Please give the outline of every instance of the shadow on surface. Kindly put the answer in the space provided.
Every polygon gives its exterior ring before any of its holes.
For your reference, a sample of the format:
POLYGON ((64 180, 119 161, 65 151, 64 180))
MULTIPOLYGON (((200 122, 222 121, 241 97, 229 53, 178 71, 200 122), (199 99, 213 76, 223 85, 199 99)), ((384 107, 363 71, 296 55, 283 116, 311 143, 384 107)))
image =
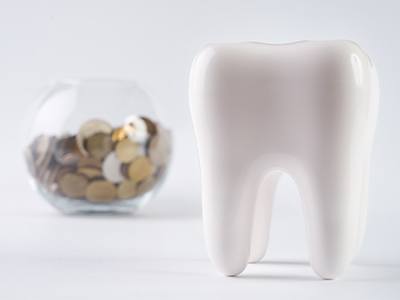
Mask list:
POLYGON ((276 274, 277 266, 278 266, 282 266, 282 270, 287 270, 287 267, 296 267, 296 266, 309 268, 309 264, 307 261, 299 260, 272 260, 268 261, 261 261, 252 265, 255 267, 259 266, 264 270, 265 268, 265 274, 261 274, 257 272, 256 274, 246 274, 246 273, 234 278, 243 279, 253 280, 278 281, 320 281, 321 279, 316 276, 309 275, 295 274, 290 274, 290 272, 286 272, 284 271, 280 274, 276 274), (271 273, 271 269, 267 266, 276 266, 274 269, 276 271, 273 273, 271 273))
POLYGON ((299 275, 283 274, 279 275, 269 274, 245 274, 234 278, 249 280, 264 280, 285 281, 320 281, 322 280, 316 277, 305 275, 299 275))
POLYGON ((309 262, 305 261, 297 260, 276 260, 272 261, 261 261, 255 264, 268 265, 293 265, 304 266, 308 266, 310 265, 309 262))

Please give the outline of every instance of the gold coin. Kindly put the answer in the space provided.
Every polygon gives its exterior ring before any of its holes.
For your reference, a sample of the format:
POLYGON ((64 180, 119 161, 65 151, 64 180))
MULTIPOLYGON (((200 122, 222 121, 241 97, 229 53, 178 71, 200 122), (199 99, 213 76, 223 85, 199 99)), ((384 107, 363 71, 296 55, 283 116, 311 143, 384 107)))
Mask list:
POLYGON ((112 134, 112 138, 113 142, 118 142, 123 140, 127 138, 127 133, 124 128, 125 127, 119 127, 114 130, 112 134))
POLYGON ((147 157, 143 156, 141 156, 137 158, 130 164, 128 171, 129 178, 135 182, 139 182, 146 179, 152 175, 154 171, 154 167, 147 157))
POLYGON ((70 198, 81 198, 85 196, 85 191, 87 187, 88 183, 88 179, 83 175, 74 173, 66 173, 60 178, 59 182, 59 186, 62 193, 66 196, 70 198))
POLYGON ((113 183, 110 182, 105 180, 97 180, 93 181, 87 186, 86 191, 86 197, 89 201, 97 203, 106 203, 111 201, 116 198, 117 194, 117 192, 116 188, 113 183))
POLYGON ((142 118, 144 122, 145 122, 147 130, 150 135, 155 135, 157 132, 157 127, 155 123, 153 121, 146 117, 142 116, 141 115, 141 120, 142 118))
POLYGON ((109 154, 112 150, 112 140, 110 135, 109 134, 101 133, 101 132, 95 134, 91 136, 86 140, 85 141, 85 147, 90 156, 96 159, 102 160, 100 159, 102 159, 109 154))
POLYGON ((102 164, 101 160, 96 159, 91 157, 81 157, 78 163, 78 168, 85 167, 87 167, 101 169, 102 164))
POLYGON ((137 191, 135 182, 129 180, 125 180, 118 185, 117 192, 119 198, 122 199, 133 198, 136 194, 137 191))
POLYGON ((70 166, 62 166, 59 168, 55 169, 56 173, 54 180, 54 181, 59 183, 62 177, 67 174, 70 173, 74 173, 76 172, 75 168, 74 168, 70 166))
POLYGON ((110 124, 102 120, 98 119, 93 119, 84 123, 80 128, 78 134, 76 138, 77 141, 77 145, 82 154, 86 155, 88 154, 87 152, 84 144, 86 139, 93 135, 97 133, 111 134, 112 130, 112 128, 110 124))
POLYGON ((102 176, 102 173, 100 169, 92 167, 82 167, 78 168, 77 172, 84 175, 90 179, 97 178, 102 176))
POLYGON ((124 163, 131 162, 138 154, 138 144, 134 142, 129 139, 126 139, 121 141, 116 145, 115 153, 116 152, 117 159, 124 163))
POLYGON ((137 187, 137 194, 140 195, 141 195, 151 190, 155 185, 156 181, 154 177, 152 176, 139 183, 137 187))

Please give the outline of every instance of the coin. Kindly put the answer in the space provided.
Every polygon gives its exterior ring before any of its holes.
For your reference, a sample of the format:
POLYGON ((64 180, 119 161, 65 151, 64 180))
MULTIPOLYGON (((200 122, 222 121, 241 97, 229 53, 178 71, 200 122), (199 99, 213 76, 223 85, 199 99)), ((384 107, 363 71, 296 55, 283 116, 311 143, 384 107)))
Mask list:
POLYGON ((146 117, 142 116, 140 118, 145 122, 147 130, 150 135, 155 135, 157 132, 157 126, 153 121, 146 117))
POLYGON ((60 182, 61 178, 65 175, 69 173, 76 173, 76 169, 70 166, 61 166, 60 168, 56 170, 56 175, 54 179, 54 182, 60 182))
POLYGON ((149 137, 145 121, 141 118, 137 116, 128 116, 130 117, 126 118, 124 128, 127 133, 129 139, 135 142, 145 144, 149 137))
POLYGON ((170 152, 170 140, 169 132, 163 129, 155 122, 144 116, 130 116, 121 127, 113 128, 107 122, 96 119, 90 120, 82 125, 77 135, 66 135, 58 137, 44 134, 37 136, 25 150, 25 156, 30 172, 44 190, 73 199, 87 200, 96 203, 106 203, 116 199, 126 199, 133 198, 152 189, 163 175, 170 152))
POLYGON ((110 135, 100 132, 91 136, 85 140, 85 147, 90 156, 91 156, 97 159, 102 159, 110 153, 112 149, 112 140, 110 135))
POLYGON ((59 188, 58 181, 57 183, 57 178, 61 177, 59 174, 62 168, 63 168, 61 165, 57 164, 51 164, 51 166, 44 172, 40 181, 44 184, 46 189, 52 192, 57 192, 59 188))
POLYGON ((125 139, 125 140, 120 141, 116 146, 115 150, 116 156, 120 161, 126 163, 132 161, 138 154, 138 144, 137 144, 129 139, 125 139))
POLYGON ((148 178, 147 179, 140 182, 137 187, 137 195, 141 195, 147 192, 153 188, 156 182, 155 178, 152 176, 148 178))
POLYGON ((78 168, 77 172, 86 176, 86 177, 90 179, 102 177, 103 174, 102 173, 100 169, 92 167, 81 167, 79 168, 78 168))
POLYGON ((125 127, 119 127, 114 130, 112 134, 112 138, 113 142, 118 142, 124 140, 126 137, 127 139, 127 133, 124 128, 125 127))
POLYGON ((143 180, 147 178, 152 175, 154 171, 154 167, 153 166, 147 157, 143 156, 141 156, 137 158, 129 165, 128 172, 129 178, 135 182, 138 182, 143 180))
POLYGON ((51 156, 46 166, 38 170, 37 177, 43 184, 47 184, 50 177, 51 178, 55 178, 55 174, 52 173, 57 173, 61 166, 55 159, 54 156, 51 156))
POLYGON ((165 165, 169 161, 171 152, 170 149, 170 134, 167 130, 159 128, 158 133, 158 134, 153 137, 152 138, 149 144, 149 148, 148 151, 150 159, 156 166, 161 166, 165 165))
POLYGON ((77 165, 77 172, 82 174, 89 178, 90 179, 98 178, 102 177, 102 173, 101 169, 102 163, 101 161, 92 157, 81 157, 77 165))
POLYGON ((85 196, 85 192, 88 184, 88 180, 84 175, 72 173, 66 173, 60 178, 59 182, 59 186, 61 190, 62 193, 66 196, 70 198, 80 198, 85 196))
POLYGON ((160 166, 156 168, 156 170, 153 175, 156 179, 157 177, 157 181, 163 180, 165 177, 167 169, 167 167, 165 164, 164 166, 160 166))
POLYGON ((50 142, 51 138, 49 136, 42 134, 35 138, 35 139, 32 144, 32 152, 36 167, 37 166, 38 166, 43 162, 44 158, 44 157, 50 146, 50 142))
POLYGON ((104 180, 96 180, 94 181, 93 181, 87 186, 85 195, 86 195, 87 200, 97 203, 106 203, 111 201, 116 198, 117 194, 116 188, 112 182, 104 180))
POLYGON ((133 198, 136 194, 137 190, 136 187, 136 183, 132 181, 128 180, 125 180, 119 184, 117 190, 118 197, 121 199, 133 198))
POLYGON ((91 167, 101 169, 102 165, 102 163, 100 160, 90 157, 81 157, 78 163, 78 168, 85 167, 91 167))
POLYGON ((86 155, 88 154, 85 147, 85 139, 86 139, 93 135, 97 133, 111 134, 112 130, 112 128, 110 124, 102 120, 97 119, 93 119, 86 122, 80 127, 79 132, 76 138, 77 140, 77 145, 82 154, 86 155))
POLYGON ((121 168, 120 169, 121 173, 124 178, 129 178, 129 176, 128 172, 130 164, 123 164, 125 163, 121 164, 121 168))
POLYGON ((54 153, 55 158, 60 164, 65 165, 73 165, 77 163, 82 155, 79 150, 76 140, 75 136, 67 136, 59 139, 55 142, 55 146, 54 153))
POLYGON ((42 148, 39 144, 35 145, 39 148, 36 148, 36 159, 34 162, 36 173, 36 177, 39 181, 43 182, 44 176, 46 171, 49 167, 51 163, 54 163, 53 152, 55 141, 55 137, 49 136, 46 137, 46 138, 48 142, 44 142, 46 143, 46 148, 42 148))
POLYGON ((121 172, 121 162, 117 157, 116 153, 115 152, 111 152, 105 159, 102 165, 102 169, 104 177, 108 180, 115 183, 120 182, 124 180, 124 178, 121 172))

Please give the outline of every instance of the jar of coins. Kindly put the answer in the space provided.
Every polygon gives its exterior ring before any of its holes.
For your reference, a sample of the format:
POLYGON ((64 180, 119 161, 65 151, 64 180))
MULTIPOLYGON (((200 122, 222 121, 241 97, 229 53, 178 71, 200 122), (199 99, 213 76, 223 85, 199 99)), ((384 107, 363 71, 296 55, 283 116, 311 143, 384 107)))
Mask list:
POLYGON ((113 80, 84 80, 57 83, 51 87, 41 100, 33 120, 28 143, 24 150, 25 158, 34 188, 55 207, 65 213, 96 212, 134 212, 148 201, 158 189, 166 175, 171 153, 171 134, 159 121, 154 113, 152 105, 147 94, 132 82, 113 80))

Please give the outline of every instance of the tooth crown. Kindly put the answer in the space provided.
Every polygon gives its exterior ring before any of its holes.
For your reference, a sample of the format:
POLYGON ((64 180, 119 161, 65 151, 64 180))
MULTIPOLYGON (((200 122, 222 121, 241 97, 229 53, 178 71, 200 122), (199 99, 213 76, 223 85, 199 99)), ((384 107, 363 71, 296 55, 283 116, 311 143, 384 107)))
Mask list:
POLYGON ((376 118, 378 101, 378 87, 375 70, 367 55, 354 42, 342 41, 324 42, 303 42, 281 45, 246 43, 209 46, 196 57, 193 63, 190 82, 190 101, 193 121, 198 144, 202 175, 204 218, 206 239, 211 259, 222 272, 228 275, 235 275, 241 272, 249 262, 258 261, 263 257, 267 244, 273 194, 281 173, 285 172, 295 180, 304 203, 310 247, 312 268, 323 278, 335 278, 340 274, 355 254, 362 239, 365 223, 369 157, 376 118))

